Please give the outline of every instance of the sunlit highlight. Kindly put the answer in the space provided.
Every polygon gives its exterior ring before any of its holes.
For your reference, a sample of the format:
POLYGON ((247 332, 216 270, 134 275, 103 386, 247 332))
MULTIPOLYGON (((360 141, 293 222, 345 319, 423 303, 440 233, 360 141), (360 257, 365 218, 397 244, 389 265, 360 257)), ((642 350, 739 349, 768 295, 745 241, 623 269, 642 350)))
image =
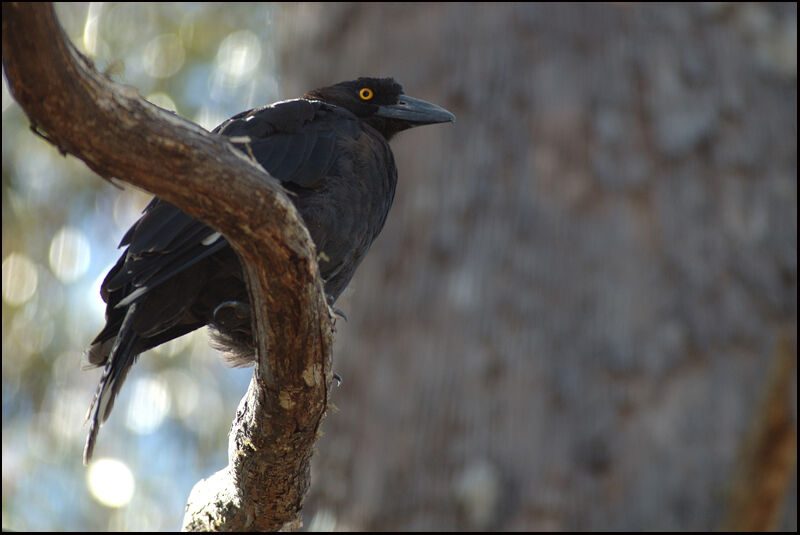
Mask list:
POLYGON ((169 412, 171 404, 170 396, 165 383, 157 378, 147 377, 135 380, 132 390, 132 398, 127 410, 126 421, 126 427, 139 434, 147 434, 156 430, 163 422, 169 412))
POLYGON ((24 304, 35 294, 38 284, 38 279, 36 265, 23 254, 19 253, 12 253, 3 260, 2 267, 2 291, 3 299, 6 303, 16 306, 24 304))
POLYGON ((153 38, 145 47, 143 55, 143 62, 145 70, 151 77, 158 78, 167 78, 172 76, 178 72, 183 66, 185 59, 185 53, 183 45, 179 37, 175 34, 170 33, 153 38))
POLYGON ((248 77, 259 65, 261 57, 261 46, 258 38, 252 31, 242 30, 230 34, 220 45, 216 59, 217 69, 224 74, 231 85, 238 85, 248 77))
POLYGON ((103 2, 90 2, 84 27, 83 40, 84 51, 90 56, 95 56, 97 51, 99 21, 103 6, 103 2))
POLYGON ((58 279, 66 283, 74 282, 82 276, 88 269, 91 255, 89 242, 82 232, 70 227, 63 227, 56 234, 51 242, 49 254, 49 260, 51 269, 58 279))
POLYGON ((95 461, 90 465, 87 475, 87 485, 92 496, 100 503, 109 507, 118 508, 128 504, 132 499, 135 487, 134 475, 125 463, 114 459, 104 458, 95 461))

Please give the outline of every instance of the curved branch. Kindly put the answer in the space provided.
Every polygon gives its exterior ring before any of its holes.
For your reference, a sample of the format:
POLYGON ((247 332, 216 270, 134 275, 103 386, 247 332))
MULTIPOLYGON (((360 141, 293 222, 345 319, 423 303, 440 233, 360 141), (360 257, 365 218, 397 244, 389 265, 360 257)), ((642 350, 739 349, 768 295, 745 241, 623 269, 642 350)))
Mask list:
POLYGON ((58 24, 52 5, 3 3, 2 20, 3 65, 12 94, 28 115, 33 127, 63 152, 75 155, 101 176, 117 178, 150 191, 222 232, 239 254, 247 279, 257 332, 257 360, 253 379, 236 415, 229 440, 229 466, 194 487, 183 524, 186 530, 272 530, 300 525, 299 513, 309 482, 310 457, 327 405, 332 340, 331 319, 318 270, 313 242, 280 185, 227 141, 140 98, 135 90, 116 84, 95 71, 89 60, 78 53, 58 24))

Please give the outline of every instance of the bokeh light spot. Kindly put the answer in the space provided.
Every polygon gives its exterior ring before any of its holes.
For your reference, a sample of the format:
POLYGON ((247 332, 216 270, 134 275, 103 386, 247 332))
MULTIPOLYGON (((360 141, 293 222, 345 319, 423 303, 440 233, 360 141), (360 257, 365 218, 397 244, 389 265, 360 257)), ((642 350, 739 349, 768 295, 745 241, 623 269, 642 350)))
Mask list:
POLYGON ((133 496, 135 485, 134 475, 125 463, 114 459, 104 458, 97 460, 90 465, 87 475, 87 483, 91 494, 98 502, 109 507, 116 508, 121 507, 129 503, 133 496))
POLYGON ((2 293, 4 301, 9 304, 15 306, 23 304, 29 300, 36 292, 38 284, 38 279, 36 265, 23 254, 19 253, 12 253, 3 260, 2 267, 2 293))
POLYGON ((143 62, 145 70, 152 78, 167 78, 172 76, 178 72, 183 66, 185 59, 185 53, 183 45, 179 37, 175 34, 164 34, 154 38, 146 45, 143 55, 143 62))
POLYGON ((147 434, 156 430, 163 422, 169 412, 171 404, 170 396, 164 381, 157 378, 145 377, 136 380, 133 385, 131 402, 128 406, 126 418, 126 426, 134 432, 141 434, 147 434))
POLYGON ((196 379, 189 374, 180 369, 174 368, 162 373, 160 376, 167 385, 169 391, 174 402, 174 412, 180 418, 185 418, 194 413, 198 406, 200 394, 196 379))
POLYGON ((87 271, 90 261, 90 247, 88 239, 79 230, 69 227, 63 227, 56 234, 51 242, 49 254, 49 260, 51 269, 58 279, 66 283, 74 282, 78 279, 87 271))
POLYGON ((90 56, 95 56, 97 53, 98 38, 100 20, 104 6, 102 2, 91 2, 89 6, 84 27, 83 42, 84 51, 90 56))
POLYGON ((231 86, 236 86, 248 79, 250 74, 258 67, 261 57, 261 46, 258 38, 252 31, 242 30, 230 34, 222 43, 219 48, 216 60, 217 68, 231 86))

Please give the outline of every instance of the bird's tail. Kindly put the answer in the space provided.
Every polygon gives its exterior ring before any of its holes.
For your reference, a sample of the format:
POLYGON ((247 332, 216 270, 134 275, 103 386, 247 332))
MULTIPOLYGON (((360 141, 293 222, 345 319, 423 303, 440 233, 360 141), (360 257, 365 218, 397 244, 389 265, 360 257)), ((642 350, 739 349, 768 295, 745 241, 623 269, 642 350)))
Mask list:
POLYGON ((113 407, 114 401, 137 355, 136 348, 138 337, 132 328, 133 319, 138 305, 134 303, 129 306, 106 362, 96 393, 85 418, 89 423, 89 431, 83 455, 83 462, 86 466, 91 458, 101 424, 107 419, 113 407))

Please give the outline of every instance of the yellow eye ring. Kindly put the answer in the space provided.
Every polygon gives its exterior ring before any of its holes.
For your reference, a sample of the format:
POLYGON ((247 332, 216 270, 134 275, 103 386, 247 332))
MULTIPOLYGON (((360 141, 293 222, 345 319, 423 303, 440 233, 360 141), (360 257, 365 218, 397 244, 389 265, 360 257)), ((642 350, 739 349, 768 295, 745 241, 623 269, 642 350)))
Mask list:
POLYGON ((365 87, 359 90, 359 97, 363 100, 368 100, 372 99, 374 95, 373 91, 369 88, 365 87))

